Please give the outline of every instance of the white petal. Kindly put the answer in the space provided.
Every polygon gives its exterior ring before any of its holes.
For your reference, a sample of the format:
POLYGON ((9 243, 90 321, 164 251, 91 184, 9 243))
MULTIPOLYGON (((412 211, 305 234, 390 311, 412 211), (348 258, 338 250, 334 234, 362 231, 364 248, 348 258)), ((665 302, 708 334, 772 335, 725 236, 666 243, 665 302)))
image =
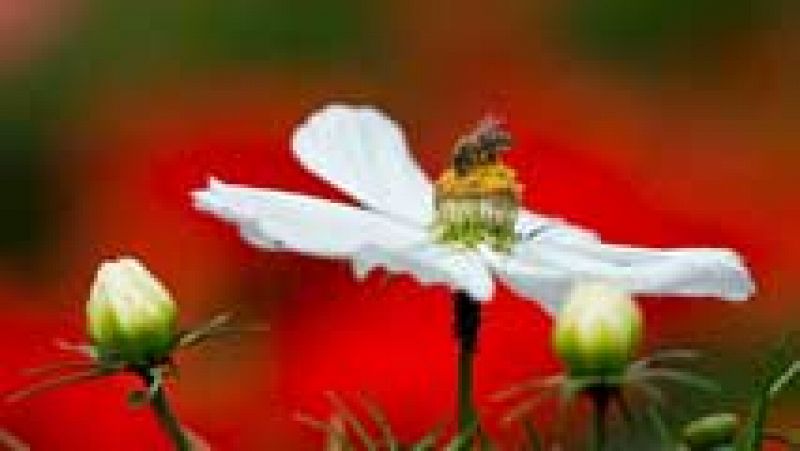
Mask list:
POLYGON ((497 277, 498 277, 516 293, 520 296, 538 301, 546 312, 553 315, 560 311, 561 306, 566 300, 568 294, 574 282, 573 274, 555 269, 532 265, 521 259, 483 249, 483 255, 497 277))
POLYGON ((489 272, 480 258, 473 254, 429 243, 430 235, 428 229, 410 226, 378 213, 302 195, 271 190, 242 187, 211 180, 207 189, 192 193, 196 207, 237 225, 243 238, 252 245, 265 249, 283 248, 313 255, 348 259, 352 261, 356 275, 362 277, 375 267, 383 267, 390 271, 408 273, 423 283, 441 283, 458 290, 465 290, 477 299, 486 300, 491 297, 493 285, 489 272))
POLYGON ((557 240, 561 242, 600 242, 599 236, 594 232, 584 228, 569 223, 562 219, 543 215, 522 209, 520 209, 515 227, 516 234, 523 240, 527 240, 546 235, 552 240, 557 240))
POLYGON ((571 240, 557 234, 541 233, 530 240, 520 243, 514 251, 515 256, 525 261, 527 265, 569 275, 576 279, 606 279, 619 284, 631 292, 640 294, 717 297, 728 300, 745 300, 753 294, 755 287, 749 271, 735 252, 723 249, 685 249, 667 250, 638 248, 624 245, 612 245, 590 240, 571 240))
POLYGON ((306 169, 328 182, 338 187, 365 206, 419 225, 429 225, 433 214, 433 190, 430 182, 413 159, 400 127, 378 110, 368 107, 354 107, 342 105, 330 105, 311 115, 306 122, 300 125, 293 136, 292 145, 295 156, 306 169))
POLYGON ((389 272, 411 273, 421 284, 443 283, 455 289, 465 291, 476 300, 489 301, 493 294, 493 281, 484 261, 477 254, 431 243, 403 248, 372 246, 362 249, 353 263, 357 276, 362 277, 375 267, 385 267, 389 272))
POLYGON ((399 245, 409 245, 428 238, 424 230, 418 230, 376 213, 350 206, 308 196, 280 191, 231 185, 212 179, 206 189, 192 193, 196 207, 239 226, 241 235, 248 243, 264 249, 281 248, 327 257, 345 257, 353 255, 363 246, 375 243, 399 245))

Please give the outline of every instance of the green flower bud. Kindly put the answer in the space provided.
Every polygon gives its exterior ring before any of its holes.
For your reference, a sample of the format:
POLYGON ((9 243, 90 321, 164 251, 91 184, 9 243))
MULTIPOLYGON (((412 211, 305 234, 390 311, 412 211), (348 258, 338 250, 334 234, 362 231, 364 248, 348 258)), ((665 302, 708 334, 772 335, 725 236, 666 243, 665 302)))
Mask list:
POLYGON ((683 440, 690 450, 705 450, 727 445, 733 444, 739 421, 737 416, 732 413, 719 413, 702 417, 691 422, 684 427, 682 434, 683 440))
POLYGON ((101 355, 114 355, 126 362, 136 364, 145 364, 166 357, 174 343, 177 309, 169 293, 159 280, 136 259, 124 257, 114 261, 103 262, 98 270, 87 305, 88 333, 101 355))
POLYGON ((629 293, 613 285, 597 282, 577 283, 569 295, 565 305, 556 320, 553 336, 554 349, 567 366, 572 376, 611 377, 620 376, 632 359, 640 342, 642 331, 642 315, 637 305, 629 293))

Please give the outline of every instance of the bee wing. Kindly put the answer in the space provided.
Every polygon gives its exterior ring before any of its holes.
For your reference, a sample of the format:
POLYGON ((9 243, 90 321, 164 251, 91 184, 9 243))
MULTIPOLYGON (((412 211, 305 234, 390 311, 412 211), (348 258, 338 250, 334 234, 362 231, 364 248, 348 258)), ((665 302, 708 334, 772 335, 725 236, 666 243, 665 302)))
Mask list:
POLYGON ((294 133, 292 146, 295 156, 306 169, 342 190, 364 206, 415 224, 429 224, 433 215, 433 189, 431 183, 413 159, 401 129, 397 124, 381 112, 371 107, 357 107, 334 104, 325 107, 311 115, 294 133))

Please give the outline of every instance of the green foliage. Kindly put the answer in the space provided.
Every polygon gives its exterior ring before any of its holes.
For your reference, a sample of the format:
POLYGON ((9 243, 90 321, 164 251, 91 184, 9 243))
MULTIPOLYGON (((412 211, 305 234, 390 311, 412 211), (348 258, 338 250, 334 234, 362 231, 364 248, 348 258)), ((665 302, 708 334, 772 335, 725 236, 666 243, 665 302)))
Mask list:
POLYGON ((78 355, 82 359, 58 361, 27 370, 28 374, 34 376, 48 376, 43 380, 11 393, 5 397, 7 402, 16 402, 41 393, 76 383, 109 376, 125 371, 131 372, 143 377, 148 381, 146 389, 133 391, 128 397, 128 403, 133 407, 138 407, 150 400, 162 387, 164 380, 168 377, 177 375, 177 369, 171 358, 172 353, 216 338, 255 331, 264 331, 263 327, 245 327, 231 325, 231 314, 220 314, 200 326, 180 332, 176 336, 168 357, 160 361, 139 365, 133 365, 123 360, 119 354, 112 351, 103 352, 91 344, 74 344, 57 342, 59 348, 78 355))
POLYGON ((683 442, 692 450, 699 449, 708 449, 721 446, 729 446, 733 441, 739 421, 738 415, 730 413, 722 413, 705 416, 693 421, 686 425, 682 433, 683 442))
POLYGON ((800 370, 800 362, 792 358, 792 350, 788 337, 768 356, 761 381, 757 384, 757 389, 752 398, 749 417, 743 431, 737 448, 741 451, 759 451, 766 437, 766 423, 771 401, 781 394, 800 370))
POLYGON ((695 420, 686 425, 682 433, 683 445, 686 449, 699 451, 706 450, 719 450, 754 451, 761 450, 765 442, 772 441, 783 443, 791 448, 800 446, 800 436, 792 431, 784 431, 767 428, 768 411, 773 400, 785 391, 800 371, 800 362, 792 356, 793 352, 790 341, 787 337, 782 343, 769 353, 766 359, 760 380, 756 384, 756 388, 751 397, 749 413, 743 426, 739 428, 739 416, 729 413, 710 415, 695 420))
MULTIPOLYGON (((692 360, 698 357, 698 352, 687 350, 667 350, 658 352, 631 363, 620 377, 578 377, 571 375, 558 375, 521 382, 496 394, 493 399, 499 402, 513 402, 501 420, 506 424, 519 423, 527 435, 530 425, 529 416, 541 403, 550 399, 556 399, 565 407, 575 404, 580 398, 589 397, 600 388, 608 397, 609 407, 613 407, 622 417, 632 434, 638 434, 647 425, 647 436, 639 439, 644 444, 638 444, 639 449, 675 449, 675 440, 664 418, 664 410, 668 402, 662 386, 668 384, 698 391, 719 392, 719 386, 711 380, 686 369, 665 365, 678 360, 692 360)), ((543 446, 537 433, 536 438, 527 442, 533 443, 530 449, 543 446)))
MULTIPOLYGON (((108 86, 138 87, 164 74, 228 70, 235 65, 274 65, 286 70, 328 69, 331 65, 359 63, 362 70, 385 61, 381 56, 381 35, 373 30, 372 4, 356 0, 269 0, 173 0, 95 0, 80 3, 80 11, 64 15, 65 19, 79 19, 79 23, 61 24, 58 28, 63 34, 26 67, 7 71, 0 80, 0 136, 4 137, 0 157, 0 201, 7 211, 0 226, 0 254, 16 258, 16 268, 35 269, 58 225, 61 187, 54 183, 50 158, 62 150, 59 140, 65 121, 83 117, 82 109, 92 101, 93 93, 108 86)), ((33 271, 21 271, 20 275, 28 275, 33 271)))
MULTIPOLYGON (((328 392, 326 396, 332 408, 327 420, 321 420, 303 413, 296 415, 296 419, 302 423, 325 434, 327 451, 348 451, 362 449, 368 451, 398 451, 402 450, 417 451, 433 451, 439 449, 446 451, 461 451, 469 449, 477 434, 481 436, 476 423, 466 430, 447 439, 444 436, 442 426, 436 426, 422 437, 410 443, 404 443, 396 436, 390 423, 384 412, 376 402, 364 395, 358 396, 358 407, 366 414, 366 418, 362 420, 355 411, 336 393, 328 392)), ((489 450, 493 447, 486 437, 482 436, 481 449, 489 450)))
POLYGON ((676 62, 707 63, 725 41, 769 23, 777 17, 776 11, 780 10, 780 1, 744 0, 580 0, 570 3, 565 12, 565 22, 572 45, 582 53, 591 57, 626 63, 630 66, 651 73, 655 73, 676 62))
MULTIPOLYGON (((36 268, 38 252, 52 249, 48 246, 50 237, 54 236, 53 229, 59 219, 54 208, 57 201, 57 189, 52 182, 51 168, 47 165, 45 149, 49 138, 45 125, 25 117, 36 113, 27 110, 24 115, 15 115, 9 110, 13 106, 6 102, 0 116, 0 134, 3 138, 3 145, 0 151, 0 201, 4 206, 3 220, 0 224, 0 253, 7 257, 15 258, 22 269, 20 276, 37 275, 31 271, 36 268)), ((2 91, 0 93, 0 101, 3 101, 2 91)))

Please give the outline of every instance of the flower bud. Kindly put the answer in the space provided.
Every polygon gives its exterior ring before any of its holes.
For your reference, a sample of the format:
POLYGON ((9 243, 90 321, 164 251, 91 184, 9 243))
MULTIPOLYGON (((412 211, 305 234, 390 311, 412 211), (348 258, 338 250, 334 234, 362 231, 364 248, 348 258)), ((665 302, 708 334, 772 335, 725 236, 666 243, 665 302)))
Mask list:
POLYGON ((682 434, 683 440, 690 450, 698 450, 715 449, 716 447, 733 444, 735 437, 739 421, 737 416, 732 413, 720 413, 702 417, 691 422, 684 427, 682 434))
POLYGON ((136 259, 124 257, 117 260, 102 262, 92 287, 87 307, 88 333, 101 355, 113 355, 126 362, 136 364, 146 364, 166 357, 174 343, 177 308, 169 293, 159 280, 136 259))
POLYGON ((554 346, 557 353, 566 364, 571 374, 575 376, 612 377, 621 375, 635 354, 641 338, 642 322, 641 312, 629 293, 613 285, 597 282, 583 282, 575 285, 568 296, 566 303, 556 321, 553 337, 554 346))

